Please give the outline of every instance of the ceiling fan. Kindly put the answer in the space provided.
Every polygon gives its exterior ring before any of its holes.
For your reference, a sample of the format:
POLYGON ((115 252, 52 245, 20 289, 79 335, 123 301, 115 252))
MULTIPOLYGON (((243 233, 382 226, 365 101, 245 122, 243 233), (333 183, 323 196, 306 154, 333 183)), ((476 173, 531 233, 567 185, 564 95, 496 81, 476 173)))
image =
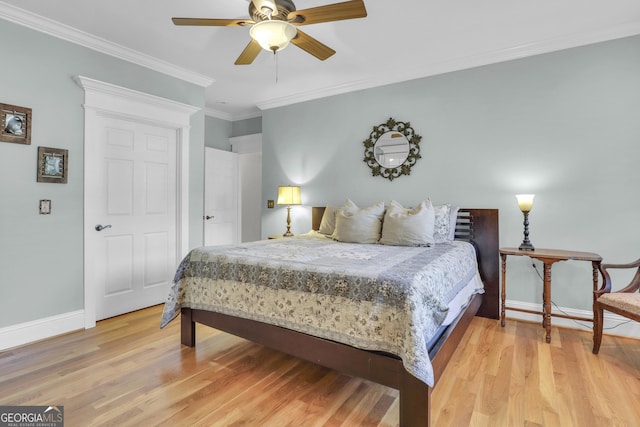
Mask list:
POLYGON ((366 17, 367 13, 363 0, 353 0, 301 10, 297 10, 292 0, 251 0, 249 7, 249 13, 251 19, 172 18, 173 24, 181 26, 251 26, 250 32, 251 40, 235 62, 236 66, 251 64, 262 48, 275 53, 285 48, 290 42, 312 55, 321 60, 325 60, 333 55, 335 51, 297 28, 305 25, 366 17))

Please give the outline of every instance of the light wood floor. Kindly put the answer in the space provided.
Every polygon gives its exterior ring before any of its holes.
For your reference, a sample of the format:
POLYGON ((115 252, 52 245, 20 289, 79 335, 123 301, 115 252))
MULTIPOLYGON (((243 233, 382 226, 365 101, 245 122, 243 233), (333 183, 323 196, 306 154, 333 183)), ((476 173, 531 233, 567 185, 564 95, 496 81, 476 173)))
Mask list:
MULTIPOLYGON (((198 326, 198 342, 195 350, 179 344, 179 321, 175 321, 162 331, 158 328, 162 306, 158 306, 100 322, 95 329, 72 333, 0 354, 0 405, 64 405, 66 427, 100 425, 127 426, 394 426, 398 424, 397 391, 340 374, 293 358, 206 327, 198 326)), ((432 422, 434 426, 640 426, 640 341, 609 336, 604 337, 600 355, 591 354, 591 333, 554 327, 551 345, 544 343, 541 325, 512 320, 502 329, 497 321, 476 317, 432 395, 432 422)))

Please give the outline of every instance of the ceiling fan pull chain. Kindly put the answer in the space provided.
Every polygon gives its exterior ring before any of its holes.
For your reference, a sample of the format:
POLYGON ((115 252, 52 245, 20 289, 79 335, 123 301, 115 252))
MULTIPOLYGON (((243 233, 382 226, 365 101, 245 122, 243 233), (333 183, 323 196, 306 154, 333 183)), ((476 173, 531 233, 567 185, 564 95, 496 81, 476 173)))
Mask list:
POLYGON ((277 51, 274 50, 275 71, 275 82, 277 85, 278 81, 278 58, 277 51))

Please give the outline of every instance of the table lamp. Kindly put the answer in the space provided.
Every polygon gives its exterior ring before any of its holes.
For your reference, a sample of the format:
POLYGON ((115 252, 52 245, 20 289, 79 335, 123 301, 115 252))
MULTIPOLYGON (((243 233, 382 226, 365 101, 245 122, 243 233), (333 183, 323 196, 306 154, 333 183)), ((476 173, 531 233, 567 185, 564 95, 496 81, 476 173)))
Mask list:
POLYGON ((287 237, 293 236, 293 234, 290 230, 290 225, 291 221, 290 212, 292 205, 301 205, 300 186, 278 186, 278 192, 277 205, 287 205, 287 227, 286 231, 282 236, 287 237))
POLYGON ((524 239, 521 245, 519 246, 519 250, 524 250, 531 251, 535 250, 529 239, 529 228, 528 214, 532 208, 533 202, 535 195, 531 194, 521 194, 516 196, 520 210, 524 213, 524 239))

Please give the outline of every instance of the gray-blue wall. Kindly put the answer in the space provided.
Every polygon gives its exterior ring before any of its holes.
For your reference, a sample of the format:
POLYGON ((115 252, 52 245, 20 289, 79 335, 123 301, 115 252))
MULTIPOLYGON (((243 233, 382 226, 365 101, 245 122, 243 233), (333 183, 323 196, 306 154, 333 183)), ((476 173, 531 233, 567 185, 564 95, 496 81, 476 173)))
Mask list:
POLYGON ((232 126, 232 135, 233 137, 249 135, 262 133, 262 116, 245 119, 233 121, 232 126))
POLYGON ((261 133, 262 127, 261 117, 231 121, 226 120, 211 116, 205 116, 205 146, 228 151, 232 149, 229 140, 230 137, 242 136, 261 133))
POLYGON ((205 116, 205 146, 218 149, 229 151, 231 147, 228 139, 232 136, 232 122, 215 117, 209 116, 205 116))
MULTIPOLYGON (((0 20, 0 37, 3 41, 3 58, 0 70, 0 103, 31 108, 33 113, 31 146, 0 142, 0 260, 0 327, 16 324, 83 309, 83 174, 92 172, 83 170, 84 92, 71 78, 79 75, 204 108, 204 91, 202 87, 81 47, 5 21, 0 20), (36 183, 36 162, 38 145, 69 150, 68 184, 36 183), (49 215, 38 215, 39 199, 51 199, 53 212, 49 215)), ((203 163, 201 154, 204 144, 204 110, 192 116, 190 136, 190 246, 202 244, 202 185, 203 163)))
MULTIPOLYGON (((411 206, 429 196, 435 203, 450 203, 466 207, 500 208, 500 245, 517 247, 522 241, 522 214, 518 209, 514 194, 535 192, 536 198, 530 217, 532 243, 539 247, 599 252, 608 262, 633 260, 640 256, 640 232, 634 221, 640 208, 638 162, 640 155, 640 37, 633 37, 386 86, 268 110, 263 113, 263 200, 275 199, 278 184, 301 184, 304 206, 292 208, 293 232, 300 233, 310 230, 310 205, 340 204, 348 197, 361 205, 394 199, 411 206), (364 162, 364 141, 374 127, 390 118, 409 122, 422 138, 420 159, 410 174, 392 182, 373 175, 364 162)), ((567 262, 554 265, 552 297, 560 306, 591 310, 591 263, 567 262)), ((509 299, 530 302, 541 301, 541 281, 526 258, 509 259, 509 299)), ((285 208, 263 209, 263 235, 283 232, 286 214, 285 208)))

